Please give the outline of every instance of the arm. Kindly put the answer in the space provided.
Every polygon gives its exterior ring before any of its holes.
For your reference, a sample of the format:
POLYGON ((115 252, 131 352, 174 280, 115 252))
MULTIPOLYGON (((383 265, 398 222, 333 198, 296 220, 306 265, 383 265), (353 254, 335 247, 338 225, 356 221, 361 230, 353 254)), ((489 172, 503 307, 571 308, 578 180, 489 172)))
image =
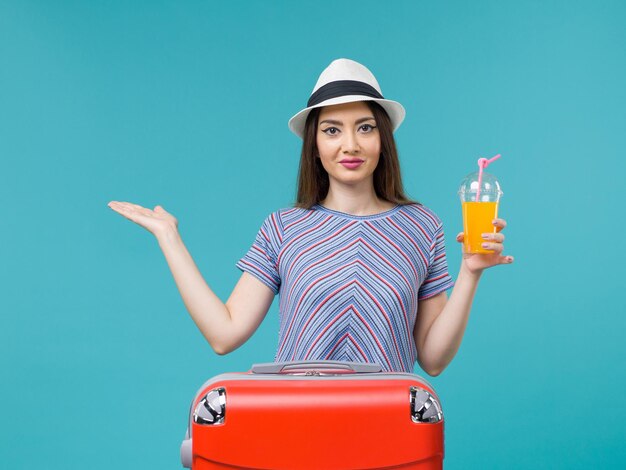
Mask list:
POLYGON ((178 220, 159 205, 153 210, 131 203, 111 201, 108 207, 151 232, 156 238, 163 252, 185 305, 193 320, 216 353, 225 354, 242 345, 256 330, 265 316, 274 298, 274 291, 248 273, 243 273, 227 302, 223 303, 207 285, 183 242, 177 228, 178 220))
POLYGON ((449 300, 446 293, 442 292, 432 297, 418 302, 418 316, 415 324, 414 335, 418 356, 418 362, 424 371, 433 376, 439 375, 452 360, 458 351, 465 331, 472 303, 481 274, 470 273, 462 264, 458 277, 449 300))
MULTIPOLYGON (((512 256, 502 256, 504 235, 500 233, 487 233, 485 248, 493 250, 492 254, 468 254, 464 253, 458 277, 449 300, 446 293, 442 292, 430 298, 418 301, 418 313, 414 329, 414 337, 420 366, 431 376, 439 375, 453 359, 459 348, 465 331, 474 297, 482 272, 487 268, 501 264, 510 264, 514 260, 512 256)), ((497 219, 493 222, 498 232, 506 226, 506 222, 502 219, 497 219)), ((456 238, 459 243, 463 243, 463 233, 459 233, 456 238)))
POLYGON ((257 329, 270 307, 274 297, 272 290, 253 276, 244 272, 232 292, 227 302, 223 303, 207 285, 182 240, 177 230, 170 230, 160 234, 157 238, 186 307, 193 320, 216 353, 222 355, 230 352, 242 345, 257 329))

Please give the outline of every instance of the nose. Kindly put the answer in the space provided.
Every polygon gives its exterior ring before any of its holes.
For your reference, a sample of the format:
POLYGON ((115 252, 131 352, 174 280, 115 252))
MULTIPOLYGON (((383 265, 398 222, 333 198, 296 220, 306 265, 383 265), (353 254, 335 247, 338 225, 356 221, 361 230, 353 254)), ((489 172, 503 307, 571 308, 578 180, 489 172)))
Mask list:
POLYGON ((350 154, 355 154, 359 152, 360 148, 357 137, 356 133, 350 132, 346 132, 344 135, 344 140, 342 144, 342 149, 343 153, 350 154))

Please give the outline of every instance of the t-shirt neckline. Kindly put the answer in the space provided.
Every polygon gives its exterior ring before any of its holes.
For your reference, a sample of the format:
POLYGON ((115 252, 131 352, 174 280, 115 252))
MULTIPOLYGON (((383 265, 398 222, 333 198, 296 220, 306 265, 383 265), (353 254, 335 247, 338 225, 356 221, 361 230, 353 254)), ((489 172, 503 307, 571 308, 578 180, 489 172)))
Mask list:
POLYGON ((394 213, 403 206, 399 204, 392 208, 382 212, 374 214, 366 215, 355 215, 339 211, 334 210, 326 207, 316 203, 313 207, 314 210, 317 210, 344 218, 356 220, 360 220, 375 219, 388 216, 394 213))

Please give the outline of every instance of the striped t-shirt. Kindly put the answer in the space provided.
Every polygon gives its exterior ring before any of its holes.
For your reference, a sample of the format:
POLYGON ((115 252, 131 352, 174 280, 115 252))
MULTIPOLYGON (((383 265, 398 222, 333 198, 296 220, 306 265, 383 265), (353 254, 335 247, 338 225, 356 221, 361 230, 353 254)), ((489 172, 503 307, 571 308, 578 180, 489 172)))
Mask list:
POLYGON ((280 318, 279 341, 275 361, 310 360, 335 360, 377 363, 385 370, 412 372, 417 355, 413 333, 419 300, 433 296, 451 287, 454 283, 448 272, 442 223, 432 211, 420 204, 407 204, 376 215, 356 216, 331 210, 319 205, 311 209, 291 208, 272 213, 265 220, 250 250, 237 264, 240 269, 253 275, 280 296, 279 308, 280 318))

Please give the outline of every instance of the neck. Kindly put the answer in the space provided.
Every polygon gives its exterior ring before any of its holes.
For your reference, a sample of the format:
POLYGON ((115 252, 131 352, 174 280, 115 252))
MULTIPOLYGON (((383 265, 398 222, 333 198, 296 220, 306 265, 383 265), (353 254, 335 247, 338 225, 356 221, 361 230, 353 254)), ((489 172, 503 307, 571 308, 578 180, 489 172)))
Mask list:
POLYGON ((371 215, 386 211, 394 207, 394 204, 377 197, 373 185, 370 181, 369 184, 355 185, 356 186, 333 184, 332 179, 327 196, 319 203, 323 206, 329 209, 353 215, 371 215))

